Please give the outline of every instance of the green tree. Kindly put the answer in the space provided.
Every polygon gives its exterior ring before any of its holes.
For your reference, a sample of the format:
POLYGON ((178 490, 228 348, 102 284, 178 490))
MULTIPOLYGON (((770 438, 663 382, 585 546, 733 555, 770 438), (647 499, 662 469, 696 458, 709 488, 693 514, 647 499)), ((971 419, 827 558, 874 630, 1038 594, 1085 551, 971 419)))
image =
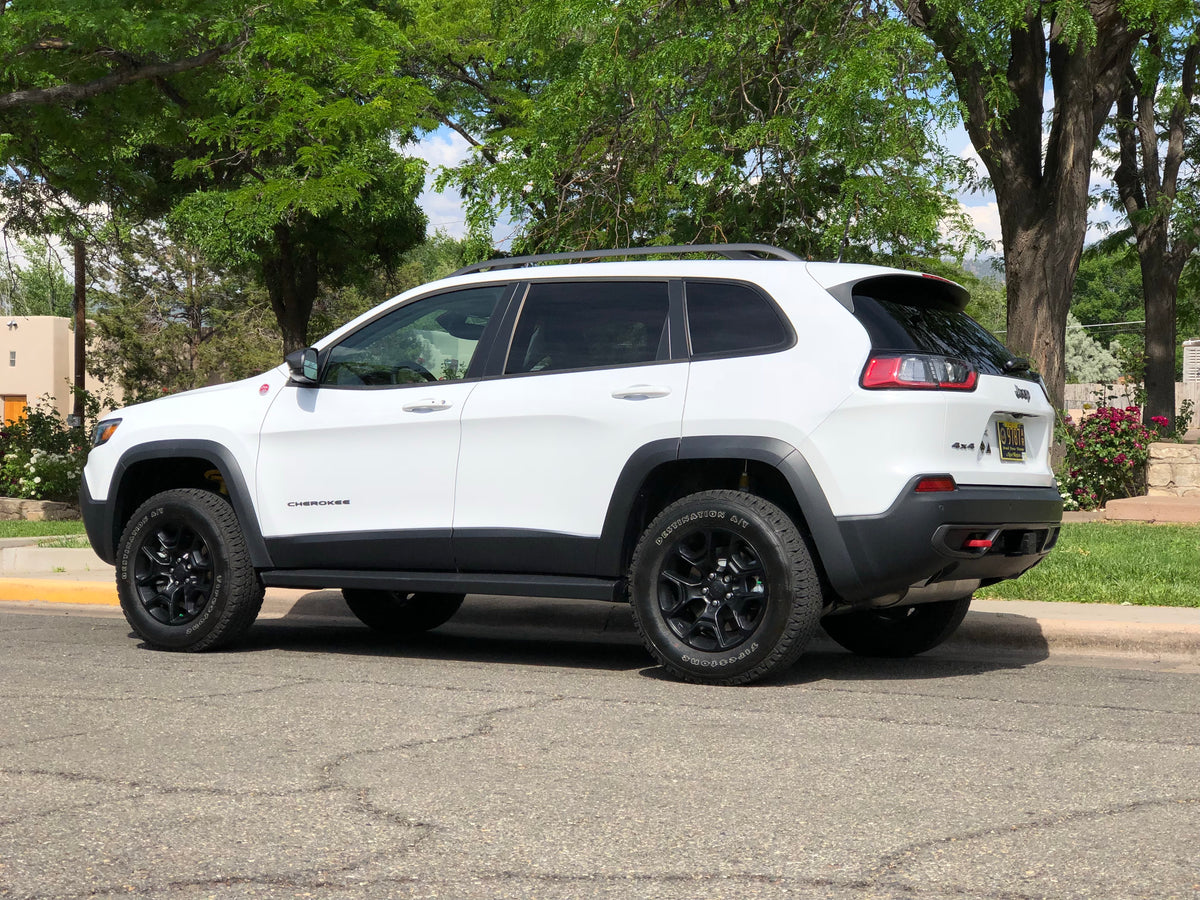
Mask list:
POLYGON ((45 241, 23 240, 18 242, 23 259, 8 268, 6 275, 0 282, 0 311, 7 316, 69 316, 72 310, 73 288, 67 279, 63 265, 52 245, 45 241))
POLYGON ((314 337, 324 335, 389 298, 408 290, 447 276, 463 265, 469 242, 451 237, 438 230, 425 241, 405 252, 398 265, 391 269, 378 268, 367 273, 365 279, 356 284, 322 289, 315 301, 309 330, 314 337))
POLYGON ((391 149, 411 137, 430 98, 420 80, 402 73, 410 48, 411 17, 401 0, 279 0, 266 4, 235 0, 182 0, 168 5, 141 0, 25 0, 0 6, 0 70, 9 93, 0 95, 0 148, 9 226, 41 231, 68 219, 73 237, 80 234, 79 208, 100 202, 127 220, 158 217, 185 200, 173 219, 210 255, 228 255, 255 272, 266 288, 288 349, 303 345, 313 298, 320 284, 351 281, 368 261, 386 264, 421 237, 425 223, 415 205, 423 167, 391 149))
POLYGON ((1125 69, 1112 126, 1115 148, 1114 188, 1104 195, 1126 215, 1135 243, 1144 298, 1146 422, 1152 417, 1166 417, 1173 429, 1177 356, 1177 299, 1182 271, 1200 244, 1200 184, 1195 171, 1200 162, 1200 107, 1196 102, 1196 81, 1200 64, 1200 5, 1190 2, 1182 18, 1158 18, 1125 69))
POLYGON ((1136 321, 1142 318, 1144 305, 1136 251, 1129 239, 1127 231, 1086 247, 1083 253, 1076 276, 1071 303, 1071 312, 1082 324, 1091 325, 1136 321))
POLYGON ((768 240, 812 257, 905 260, 947 249, 939 226, 951 225, 957 252, 972 240, 966 220, 945 189, 968 175, 962 161, 947 154, 932 137, 955 111, 939 99, 940 74, 934 53, 905 24, 869 3, 819 2, 801 4, 772 0, 711 4, 639 0, 617 4, 595 0, 534 0, 497 6, 500 52, 468 30, 436 47, 450 62, 430 68, 430 82, 439 97, 455 104, 456 116, 444 118, 476 148, 471 159, 443 179, 465 193, 471 225, 486 232, 503 213, 519 222, 516 250, 537 251, 584 247, 750 240, 768 240))
POLYGON ((1091 336, 1074 315, 1068 314, 1065 342, 1065 356, 1068 381, 1076 383, 1112 383, 1122 374, 1122 367, 1118 359, 1091 336))
POLYGON ((105 288, 94 292, 97 299, 93 313, 98 332, 90 357, 91 372, 119 391, 127 403, 252 375, 278 364, 278 335, 262 290, 237 273, 214 265, 163 225, 154 223, 126 232, 105 243, 107 252, 97 257, 94 275, 105 288))
POLYGON ((1183 7, 1179 0, 1065 0, 1058 2, 1013 3, 1006 0, 895 0, 898 9, 936 45, 952 75, 966 129, 986 168, 997 198, 1003 239, 1008 303, 1008 346, 1033 359, 1047 381, 1052 397, 1061 403, 1065 378, 1064 336, 1073 283, 1084 244, 1092 156, 1139 38, 1149 31, 1151 10, 1169 20, 1183 7), (1046 110, 1047 83, 1053 90, 1053 107, 1046 110))

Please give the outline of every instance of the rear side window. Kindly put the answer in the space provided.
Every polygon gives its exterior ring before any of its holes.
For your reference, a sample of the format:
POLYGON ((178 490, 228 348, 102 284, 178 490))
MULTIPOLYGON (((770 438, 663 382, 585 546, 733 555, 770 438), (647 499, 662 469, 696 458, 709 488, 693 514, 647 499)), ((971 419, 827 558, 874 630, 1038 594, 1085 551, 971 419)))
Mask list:
POLYGON ((518 319, 505 371, 509 374, 640 364, 667 357, 669 296, 666 282, 534 282, 530 286, 518 319))
POLYGON ((874 350, 913 351, 962 359, 973 364, 982 373, 1020 377, 1026 374, 1005 373, 1003 366, 1013 355, 1007 348, 967 314, 934 298, 922 296, 923 281, 911 277, 912 288, 906 293, 892 286, 885 292, 873 292, 869 281, 856 288, 853 294, 854 315, 865 328, 874 350))
POLYGON ((688 281, 685 288, 689 332, 692 354, 697 356, 762 351, 781 348, 790 343, 790 335, 774 307, 762 294, 746 285, 730 283, 688 281))

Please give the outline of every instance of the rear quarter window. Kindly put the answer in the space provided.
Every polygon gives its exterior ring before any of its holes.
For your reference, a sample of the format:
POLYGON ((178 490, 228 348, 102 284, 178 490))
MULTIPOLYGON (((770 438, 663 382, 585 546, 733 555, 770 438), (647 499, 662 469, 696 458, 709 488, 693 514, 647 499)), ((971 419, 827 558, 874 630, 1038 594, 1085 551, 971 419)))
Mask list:
POLYGON ((685 287, 688 326, 692 355, 697 356, 765 352, 786 347, 791 343, 791 334, 772 303, 758 291, 747 285, 734 283, 687 281, 685 287))

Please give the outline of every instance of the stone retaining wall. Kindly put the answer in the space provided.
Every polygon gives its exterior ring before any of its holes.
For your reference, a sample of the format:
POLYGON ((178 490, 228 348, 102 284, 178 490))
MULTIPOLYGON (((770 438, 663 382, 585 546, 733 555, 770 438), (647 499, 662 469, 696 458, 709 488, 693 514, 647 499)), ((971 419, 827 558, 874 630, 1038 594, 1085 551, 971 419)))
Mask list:
POLYGON ((80 512, 78 508, 66 502, 31 500, 8 498, 0 498, 0 520, 56 521, 75 520, 80 519, 80 512))
POLYGON ((1148 495, 1153 496, 1200 496, 1200 445, 1155 442, 1151 444, 1147 475, 1148 495))

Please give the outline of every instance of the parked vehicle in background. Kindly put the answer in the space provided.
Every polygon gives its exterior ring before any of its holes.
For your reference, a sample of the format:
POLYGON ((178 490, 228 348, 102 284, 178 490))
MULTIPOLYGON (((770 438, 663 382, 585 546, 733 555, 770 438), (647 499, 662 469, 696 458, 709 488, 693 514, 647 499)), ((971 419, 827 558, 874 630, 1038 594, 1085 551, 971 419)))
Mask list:
POLYGON ((467 592, 630 601, 638 629, 654 657, 678 678, 722 684, 747 683, 793 664, 818 624, 852 652, 904 656, 936 646, 959 626, 976 587, 1019 575, 1048 554, 1057 539, 1062 505, 1049 463, 1054 414, 1039 378, 963 312, 967 291, 941 278, 873 266, 809 263, 762 245, 718 245, 500 259, 392 298, 258 378, 131 406, 100 423, 81 492, 88 533, 99 556, 116 563, 122 605, 133 629, 153 647, 198 651, 232 642, 253 622, 266 586, 341 588, 353 613, 372 627, 398 634, 436 627, 452 616, 467 592), (577 260, 695 253, 701 249, 727 259, 577 260))

